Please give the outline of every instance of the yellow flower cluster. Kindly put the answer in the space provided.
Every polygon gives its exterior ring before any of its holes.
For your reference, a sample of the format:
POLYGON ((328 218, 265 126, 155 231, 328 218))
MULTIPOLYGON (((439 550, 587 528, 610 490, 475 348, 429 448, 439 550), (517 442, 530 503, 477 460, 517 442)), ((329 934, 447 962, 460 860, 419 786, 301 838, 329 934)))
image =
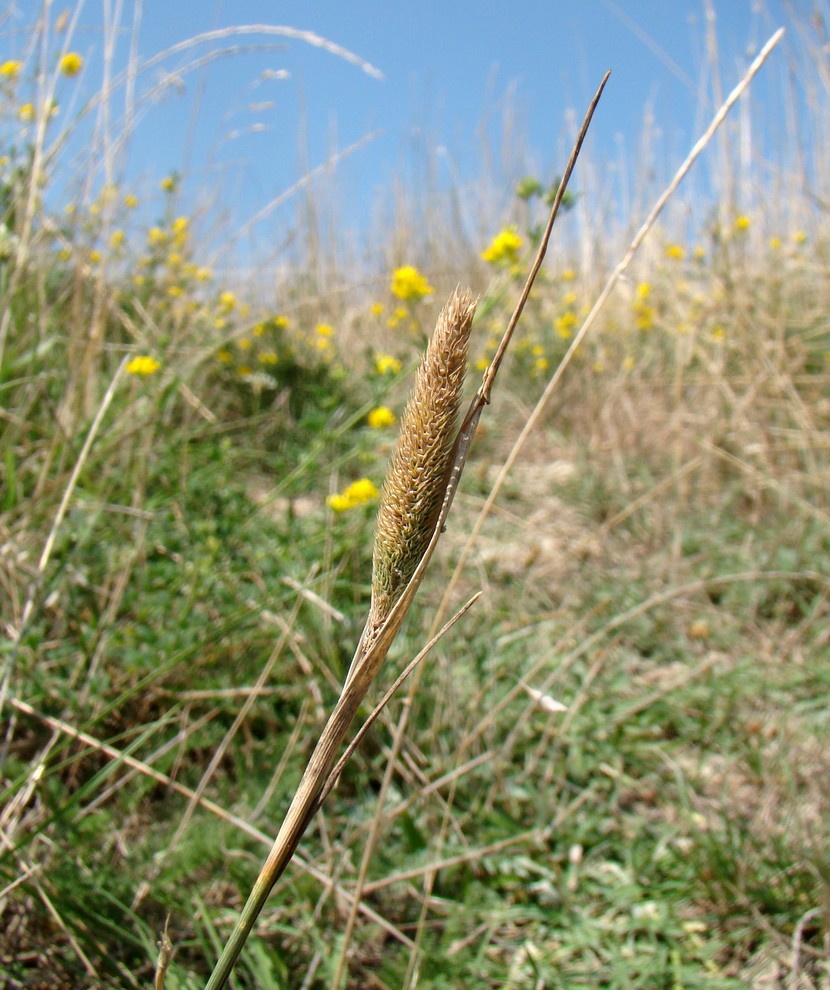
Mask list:
POLYGON ((160 367, 160 362, 151 356, 144 355, 140 355, 131 359, 126 366, 126 372, 135 376, 146 377, 155 373, 160 367))
POLYGON ((219 296, 219 308, 222 313, 227 314, 231 312, 236 306, 237 301, 235 294, 231 291, 227 290, 222 292, 219 296))
POLYGON ((374 429, 382 429, 396 424, 396 418, 392 410, 385 406, 381 406, 375 408, 370 411, 367 418, 369 426, 374 429))
POLYGON ((331 325, 324 323, 319 323, 315 329, 314 345, 319 351, 324 352, 331 350, 332 346, 331 338, 334 336, 334 329, 331 325))
POLYGON ((558 335, 562 340, 567 340, 571 338, 577 323, 577 318, 575 313, 570 309, 555 318, 554 323, 555 328, 558 335))
POLYGON ((375 367, 378 374, 383 375, 397 375, 401 370, 401 362, 393 356, 378 353, 375 357, 375 367))
POLYGON ((394 329, 408 318, 409 314, 406 308, 402 306, 398 306, 391 314, 387 320, 387 325, 390 329, 394 329))
POLYGON ((647 282, 642 282, 638 284, 636 291, 636 299, 634 304, 635 322, 638 329, 644 331, 650 330, 654 326, 655 313, 655 309, 648 301, 651 291, 651 285, 647 282))
POLYGON ((336 512, 343 512, 376 500, 378 496, 378 490, 369 478, 363 478, 348 486, 343 492, 330 495, 327 499, 327 505, 336 512))
POLYGON ((415 301, 433 293, 434 289, 428 282, 425 276, 418 271, 414 266, 403 266, 395 270, 392 275, 391 290, 392 294, 404 301, 415 301))
POLYGON ((506 228, 496 235, 481 256, 484 260, 491 264, 508 266, 514 264, 518 261, 519 252, 522 246, 522 240, 514 228, 506 228))
POLYGON ((75 52, 67 52, 61 59, 59 63, 59 68, 61 73, 66 76, 71 77, 78 75, 83 67, 83 59, 81 55, 75 52))
POLYGON ((17 60, 8 60, 1 64, 0 65, 0 77, 14 79, 18 77, 22 67, 22 63, 17 60))

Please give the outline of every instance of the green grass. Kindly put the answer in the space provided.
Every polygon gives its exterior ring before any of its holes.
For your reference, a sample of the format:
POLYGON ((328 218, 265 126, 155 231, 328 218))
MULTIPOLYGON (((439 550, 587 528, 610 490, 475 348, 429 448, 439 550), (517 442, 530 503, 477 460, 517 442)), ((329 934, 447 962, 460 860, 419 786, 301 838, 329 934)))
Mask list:
MULTIPOLYGON (((825 987, 830 909, 830 718, 830 581, 828 244, 823 230, 771 229, 724 202, 697 245, 663 233, 584 342, 489 515, 451 594, 451 607, 481 588, 486 594, 426 661, 384 807, 376 802, 403 704, 395 699, 362 744, 269 901, 237 970, 238 988, 329 988, 335 975, 354 882, 373 820, 381 824, 349 953, 349 987, 403 987, 417 958, 420 987, 825 987), (567 712, 550 714, 527 688, 563 701, 567 712)), ((5 229, 18 248, 0 258, 0 613, 4 628, 0 804, 0 976, 8 987, 149 986, 166 915, 174 948, 167 990, 202 986, 264 857, 349 665, 368 607, 374 504, 336 511, 326 499, 363 477, 380 486, 395 428, 368 426, 368 412, 384 405, 399 415, 422 336, 457 274, 430 270, 431 297, 394 298, 386 270, 327 295, 308 274, 284 285, 278 312, 243 284, 227 287, 201 268, 197 216, 178 223, 173 192, 163 193, 157 234, 130 220, 121 190, 103 191, 65 217, 40 205, 26 226, 28 192, 42 154, 23 127, 2 190, 5 229), (118 368, 139 354, 159 362, 146 377, 118 368), (93 255, 122 228, 126 236, 110 254, 93 255)), ((378 687, 424 644, 464 544, 506 456, 596 293, 593 274, 557 261, 545 270, 476 443, 444 538, 378 687)), ((458 247, 469 280, 481 294, 473 361, 486 361, 522 278, 511 255, 489 265, 458 247)), ((523 201, 514 216, 538 223, 523 201)))

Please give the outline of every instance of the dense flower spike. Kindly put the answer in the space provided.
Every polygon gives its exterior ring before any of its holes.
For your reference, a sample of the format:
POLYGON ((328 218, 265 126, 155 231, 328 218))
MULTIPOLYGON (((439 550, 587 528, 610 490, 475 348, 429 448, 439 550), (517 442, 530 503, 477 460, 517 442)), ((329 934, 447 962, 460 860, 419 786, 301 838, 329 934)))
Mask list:
POLYGON ((412 393, 402 416, 399 435, 381 494, 373 561, 373 574, 370 620, 375 627, 381 625, 406 587, 428 546, 443 500, 451 464, 466 367, 469 337, 476 304, 470 293, 455 291, 439 316, 436 329, 417 374, 412 393))

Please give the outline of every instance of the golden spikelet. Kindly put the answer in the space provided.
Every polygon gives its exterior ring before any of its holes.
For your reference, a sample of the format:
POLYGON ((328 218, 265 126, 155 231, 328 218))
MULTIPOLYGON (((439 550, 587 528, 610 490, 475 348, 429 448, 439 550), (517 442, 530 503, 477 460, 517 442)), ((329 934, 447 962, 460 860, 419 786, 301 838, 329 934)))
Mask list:
POLYGON ((476 303, 470 292, 456 289, 439 316, 434 333, 417 374, 413 390, 401 419, 399 434, 381 494, 373 558, 373 575, 369 625, 376 628, 382 624, 407 586, 429 544, 442 505, 451 467, 467 359, 468 344, 476 303))

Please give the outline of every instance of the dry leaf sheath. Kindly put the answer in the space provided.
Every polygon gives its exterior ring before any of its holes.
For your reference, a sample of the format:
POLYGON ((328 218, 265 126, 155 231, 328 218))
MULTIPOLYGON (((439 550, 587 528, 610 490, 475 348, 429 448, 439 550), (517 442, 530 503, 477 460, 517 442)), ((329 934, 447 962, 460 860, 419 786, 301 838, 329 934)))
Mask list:
POLYGON ((372 594, 368 629, 378 628, 385 620, 409 582, 429 544, 443 501, 452 461, 467 360, 468 344, 476 303, 469 291, 460 292, 457 288, 439 316, 434 334, 417 374, 413 390, 401 419, 400 431, 381 494, 373 559, 372 594))

